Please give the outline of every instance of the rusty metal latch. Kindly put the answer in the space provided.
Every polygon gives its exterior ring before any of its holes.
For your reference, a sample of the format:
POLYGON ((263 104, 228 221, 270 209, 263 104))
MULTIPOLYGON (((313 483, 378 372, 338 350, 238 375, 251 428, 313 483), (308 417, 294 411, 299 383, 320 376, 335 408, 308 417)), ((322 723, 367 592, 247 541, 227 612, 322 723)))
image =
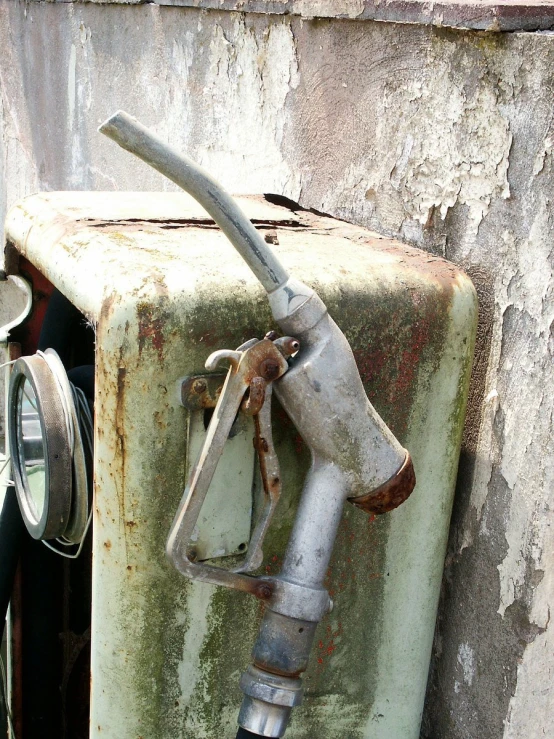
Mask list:
POLYGON ((227 375, 223 373, 212 373, 210 374, 198 374, 184 377, 179 382, 179 396, 181 405, 190 411, 197 411, 215 408, 219 399, 227 375))
POLYGON ((182 385, 182 397, 188 407, 197 410, 215 405, 203 447, 194 465, 171 529, 167 545, 167 554, 182 573, 196 579, 248 591, 265 599, 273 591, 267 583, 260 583, 259 579, 240 574, 258 569, 263 559, 263 543, 281 493, 281 481, 278 461, 272 439, 271 416, 272 383, 284 375, 288 369, 287 359, 299 350, 299 342, 289 337, 274 339, 274 334, 268 334, 263 340, 253 339, 240 346, 236 351, 225 350, 215 351, 206 362, 206 369, 213 372, 223 362, 228 362, 230 366, 223 384, 221 374, 215 374, 186 378, 182 385), (264 493, 264 505, 252 533, 248 553, 239 567, 229 570, 196 562, 194 555, 188 547, 212 478, 232 426, 239 410, 253 417, 255 428, 254 446, 257 452, 264 493))

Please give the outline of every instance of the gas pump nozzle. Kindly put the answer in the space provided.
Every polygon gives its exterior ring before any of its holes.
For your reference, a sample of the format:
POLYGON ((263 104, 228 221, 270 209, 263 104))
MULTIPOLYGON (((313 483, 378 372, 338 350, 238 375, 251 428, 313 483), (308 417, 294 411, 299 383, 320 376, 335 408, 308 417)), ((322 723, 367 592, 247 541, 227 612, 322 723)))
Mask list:
MULTIPOLYGON (((221 186, 194 162, 175 151, 128 114, 118 111, 98 129, 117 143, 149 164, 193 196, 208 212, 237 249, 266 290, 273 315, 282 331, 299 342, 300 348, 272 384, 275 393, 310 450, 312 459, 279 576, 256 578, 234 573, 230 579, 205 570, 222 570, 186 563, 183 521, 190 507, 191 482, 187 488, 168 539, 167 553, 172 562, 185 575, 248 591, 266 600, 266 607, 253 653, 253 663, 241 677, 241 687, 245 695, 238 724, 252 734, 267 737, 283 737, 292 708, 301 702, 302 690, 299 677, 306 668, 317 624, 332 605, 323 584, 346 499, 370 513, 382 514, 398 506, 410 495, 416 482, 410 455, 399 443, 367 399, 350 345, 316 293, 302 282, 290 277, 256 229, 221 186), (257 581, 253 587, 246 581, 257 581)), ((232 383, 236 367, 230 367, 227 383, 232 383)))

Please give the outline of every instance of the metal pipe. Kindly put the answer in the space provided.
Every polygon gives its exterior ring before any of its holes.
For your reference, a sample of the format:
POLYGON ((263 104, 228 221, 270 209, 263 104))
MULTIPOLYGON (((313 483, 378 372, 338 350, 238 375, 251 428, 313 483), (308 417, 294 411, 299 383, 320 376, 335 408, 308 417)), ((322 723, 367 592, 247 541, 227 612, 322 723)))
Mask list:
POLYGON ((326 576, 345 502, 348 495, 348 488, 345 476, 341 469, 333 464, 315 460, 308 475, 300 501, 281 570, 280 577, 286 580, 301 584, 306 587, 321 589, 326 576))
POLYGON ((169 146, 133 117, 123 111, 118 111, 103 123, 98 130, 163 174, 195 198, 212 217, 247 263, 267 292, 271 292, 287 282, 289 275, 255 228, 230 195, 204 170, 194 162, 169 146))

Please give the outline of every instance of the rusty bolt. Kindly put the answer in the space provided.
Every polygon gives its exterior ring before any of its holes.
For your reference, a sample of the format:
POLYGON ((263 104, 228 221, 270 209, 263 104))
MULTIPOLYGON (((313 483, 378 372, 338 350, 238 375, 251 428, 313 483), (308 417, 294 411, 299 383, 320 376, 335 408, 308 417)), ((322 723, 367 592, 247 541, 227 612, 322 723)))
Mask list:
POLYGON ((280 368, 278 363, 274 359, 268 358, 261 362, 260 367, 260 375, 265 379, 270 381, 276 379, 279 375, 280 368))
POLYGON ((194 393, 199 394, 199 395, 205 392, 207 388, 207 384, 206 381, 202 380, 195 380, 195 381, 192 388, 194 393))
POLYGON ((254 595, 262 600, 266 600, 272 597, 273 591, 270 585, 266 583, 261 583, 256 586, 254 595))

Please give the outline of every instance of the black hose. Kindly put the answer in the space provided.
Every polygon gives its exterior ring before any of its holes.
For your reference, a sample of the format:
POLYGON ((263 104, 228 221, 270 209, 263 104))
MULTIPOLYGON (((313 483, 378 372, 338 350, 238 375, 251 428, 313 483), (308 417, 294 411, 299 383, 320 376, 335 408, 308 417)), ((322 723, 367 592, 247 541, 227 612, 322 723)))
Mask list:
POLYGON ((94 364, 94 330, 82 314, 59 290, 55 289, 51 295, 41 329, 37 349, 43 351, 50 347, 57 352, 66 370, 71 367, 94 364))
POLYGON ((20 554, 21 542, 25 529, 14 486, 7 486, 4 502, 0 514, 0 632, 3 628, 8 608, 11 597, 15 573, 20 554))
MULTIPOLYGON (((6 620, 7 612, 12 592, 15 574, 20 555, 22 538, 25 532, 25 526, 20 511, 14 486, 7 486, 4 501, 0 513, 0 642, 6 620)), ((7 733, 7 711, 8 705, 3 682, 0 678, 0 729, 5 737, 7 733)))
POLYGON ((254 734, 245 729, 241 727, 239 727, 236 737, 236 739, 249 739, 259 737, 262 735, 254 734))

